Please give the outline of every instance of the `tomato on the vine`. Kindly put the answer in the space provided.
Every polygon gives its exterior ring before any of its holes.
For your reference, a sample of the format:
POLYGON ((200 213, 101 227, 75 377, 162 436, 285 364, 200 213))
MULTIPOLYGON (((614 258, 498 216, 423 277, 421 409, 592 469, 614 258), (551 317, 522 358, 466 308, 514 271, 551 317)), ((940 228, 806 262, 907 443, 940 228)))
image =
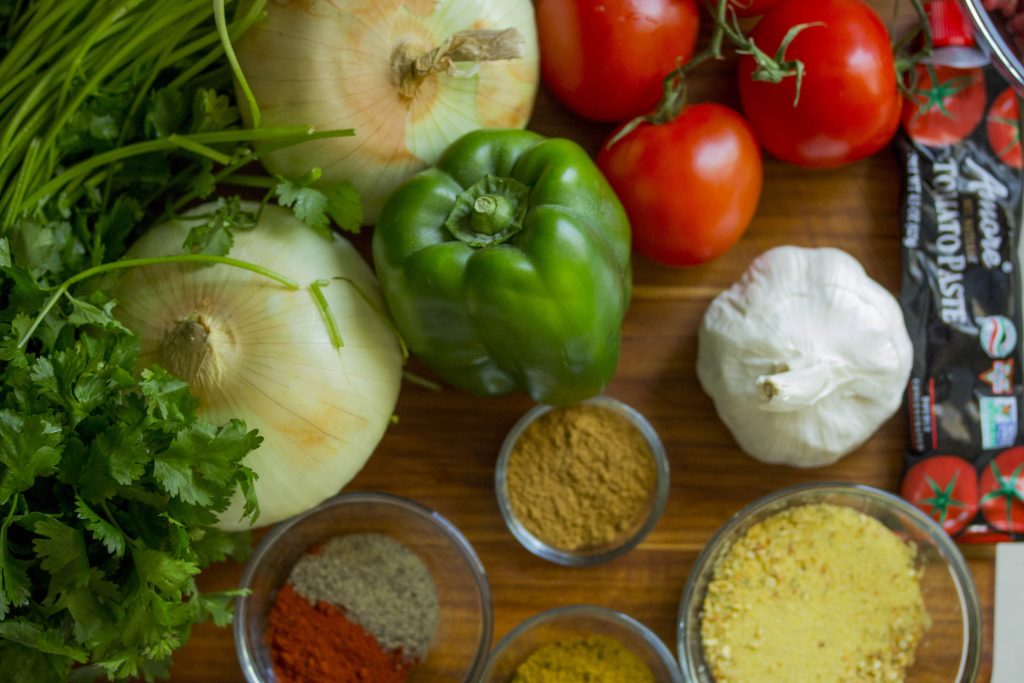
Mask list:
POLYGON ((901 105, 888 29, 870 6, 860 0, 787 0, 767 13, 752 31, 753 42, 768 55, 774 55, 790 29, 805 24, 785 50, 785 60, 800 60, 806 67, 797 101, 797 76, 788 76, 778 83, 752 80, 756 65, 753 58, 746 54, 739 59, 739 88, 743 109, 760 143, 772 154, 785 161, 809 167, 834 167, 866 157, 882 149, 897 132, 901 105))
POLYGON ((596 160, 623 203, 631 223, 634 250, 652 260, 666 265, 677 266, 699 264, 715 258, 731 247, 745 231, 756 209, 762 185, 762 161, 760 151, 747 122, 735 111, 719 104, 705 103, 685 107, 679 115, 668 123, 659 124, 643 123, 609 147, 605 144, 596 160))
POLYGON ((729 3, 739 17, 754 17, 762 15, 781 2, 783 0, 729 0, 729 3))
POLYGON ((1022 168, 1021 132, 1018 114, 1018 106, 1016 94, 1011 88, 1007 88, 993 101, 986 118, 986 130, 989 143, 992 149, 1003 163, 1017 169, 1022 168))
POLYGON ((990 526, 997 530, 1013 533, 1024 533, 1024 447, 1014 447, 999 453, 982 472, 980 479, 981 509, 990 526))
POLYGON ((910 502, 934 519, 951 535, 959 534, 976 515, 978 510, 978 478, 974 467, 963 458, 946 455, 940 455, 927 458, 913 466, 904 477, 900 492, 902 497, 910 502))
POLYGON ((934 64, 931 68, 919 63, 915 68, 917 84, 912 95, 904 100, 901 119, 904 128, 912 139, 923 145, 940 147, 954 144, 961 141, 974 130, 981 121, 985 113, 986 97, 984 74, 980 68, 963 69, 934 64))
POLYGON ((691 56, 696 40, 698 24, 697 0, 537 0, 535 4, 543 82, 559 100, 582 117, 604 121, 620 121, 647 113, 658 101, 662 92, 662 80, 675 68, 691 56))

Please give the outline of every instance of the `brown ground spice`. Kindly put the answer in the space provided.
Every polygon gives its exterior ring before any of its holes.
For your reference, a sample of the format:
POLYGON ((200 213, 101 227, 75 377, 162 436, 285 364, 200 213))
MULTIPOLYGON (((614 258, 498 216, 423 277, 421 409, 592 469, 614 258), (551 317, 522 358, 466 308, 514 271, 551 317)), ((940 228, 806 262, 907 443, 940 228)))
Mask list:
POLYGON ((816 504, 787 509, 756 524, 732 546, 716 567, 703 606, 701 632, 704 654, 718 683, 893 683, 905 681, 905 670, 913 663, 915 649, 929 623, 921 592, 922 570, 915 565, 916 550, 877 520, 845 506, 816 504))
POLYGON ((568 551, 607 545, 628 532, 647 511, 656 480, 656 466, 649 446, 643 435, 627 418, 609 409, 590 403, 548 411, 527 427, 516 442, 507 464, 507 486, 510 504, 516 516, 531 533, 549 545, 568 551))

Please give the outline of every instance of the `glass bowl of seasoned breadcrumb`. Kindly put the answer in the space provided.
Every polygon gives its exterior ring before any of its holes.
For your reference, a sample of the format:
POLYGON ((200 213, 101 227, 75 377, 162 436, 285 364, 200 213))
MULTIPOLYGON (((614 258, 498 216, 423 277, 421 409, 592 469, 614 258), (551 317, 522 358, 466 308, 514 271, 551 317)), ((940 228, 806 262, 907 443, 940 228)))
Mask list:
POLYGON ((977 678, 982 656, 982 620, 979 599, 969 570, 955 542, 927 515, 893 494, 867 486, 841 483, 822 483, 790 487, 753 502, 729 519, 705 547, 689 576, 680 605, 677 642, 680 665, 689 683, 740 683, 754 679, 762 683, 800 683, 823 680, 892 683, 973 683, 977 678))

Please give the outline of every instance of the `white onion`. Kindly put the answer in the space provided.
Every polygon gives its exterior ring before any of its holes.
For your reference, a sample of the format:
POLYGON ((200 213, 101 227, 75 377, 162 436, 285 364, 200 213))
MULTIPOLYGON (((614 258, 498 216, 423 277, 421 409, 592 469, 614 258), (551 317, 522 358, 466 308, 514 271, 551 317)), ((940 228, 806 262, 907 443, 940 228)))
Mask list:
POLYGON ((373 223, 385 199, 400 182, 436 161, 448 144, 467 132, 483 127, 505 128, 526 126, 537 90, 539 61, 532 3, 526 0, 274 0, 267 4, 267 17, 247 32, 236 47, 239 61, 260 109, 264 126, 310 125, 319 130, 355 128, 355 137, 323 139, 268 153, 260 158, 270 171, 292 178, 300 177, 316 166, 323 170, 322 184, 350 180, 362 196, 367 223, 373 223), (516 28, 522 38, 522 58, 455 64, 454 73, 430 73, 412 85, 401 85, 397 61, 427 53, 461 30, 516 28))
MULTIPOLYGON (((383 304, 375 277, 351 244, 340 238, 324 239, 280 207, 266 206, 254 231, 237 233, 230 257, 259 265, 298 281, 303 287, 292 291, 259 275, 230 266, 162 265, 132 269, 120 281, 115 292, 120 320, 141 337, 143 365, 158 364, 189 382, 192 391, 200 400, 200 416, 216 425, 237 417, 262 434, 264 442, 245 462, 260 475, 255 488, 261 511, 257 524, 269 524, 310 508, 334 494, 360 470, 377 445, 391 419, 401 380, 402 357, 395 333, 381 313, 383 304), (343 346, 336 349, 307 285, 321 278, 330 282, 322 291, 341 331, 343 346), (360 291, 379 307, 375 311, 360 291)), ((152 228, 128 251, 129 259, 179 254, 190 222, 177 219, 152 228)), ((237 529, 248 525, 241 520, 241 498, 238 494, 221 520, 222 528, 237 529)), ((196 214, 211 212, 212 204, 194 209, 196 214)), ((243 205, 254 212, 255 204, 243 205)))

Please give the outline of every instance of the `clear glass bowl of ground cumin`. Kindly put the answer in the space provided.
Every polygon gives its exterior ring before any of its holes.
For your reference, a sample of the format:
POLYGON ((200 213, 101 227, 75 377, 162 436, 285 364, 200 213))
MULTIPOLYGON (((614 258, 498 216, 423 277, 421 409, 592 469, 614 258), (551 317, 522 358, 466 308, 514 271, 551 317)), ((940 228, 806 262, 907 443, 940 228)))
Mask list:
POLYGON ((839 482, 793 486, 757 500, 733 516, 708 543, 691 572, 680 604, 677 642, 680 663, 689 683, 735 683, 743 671, 757 667, 759 683, 800 683, 806 680, 845 680, 917 683, 975 683, 982 657, 982 621, 979 599, 970 572, 957 546, 936 522, 897 496, 872 487, 839 482))
POLYGON ((510 631, 499 643, 489 659, 479 683, 539 683, 586 680, 596 683, 684 683, 672 653, 654 633, 640 622, 622 613, 603 607, 587 605, 574 605, 549 610, 529 618, 510 631))
POLYGON ((545 560, 568 566, 588 566, 606 562, 633 549, 651 532, 664 510, 669 490, 669 464, 662 442, 649 422, 637 411, 612 397, 600 396, 561 409, 543 405, 532 408, 516 423, 504 441, 496 464, 495 485, 498 505, 509 530, 526 549, 545 560))
POLYGON ((476 682, 490 650, 493 618, 489 585, 482 564, 466 538, 443 516, 413 501, 383 493, 355 492, 338 495, 315 508, 277 526, 264 537, 246 567, 239 586, 251 592, 237 600, 234 622, 236 652, 248 683, 281 683, 285 681, 362 681, 378 683, 476 682))

